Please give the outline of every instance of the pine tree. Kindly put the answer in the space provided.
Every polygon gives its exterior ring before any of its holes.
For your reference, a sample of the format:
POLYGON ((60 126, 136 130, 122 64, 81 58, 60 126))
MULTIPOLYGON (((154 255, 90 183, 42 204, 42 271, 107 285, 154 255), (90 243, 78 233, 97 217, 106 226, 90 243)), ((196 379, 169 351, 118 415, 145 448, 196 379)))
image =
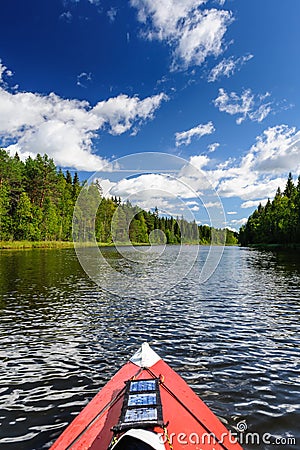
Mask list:
POLYGON ((242 245, 262 243, 273 244, 283 244, 300 243, 300 176, 296 187, 295 187, 291 173, 289 174, 285 189, 282 193, 279 187, 272 202, 268 201, 265 207, 259 206, 249 218, 245 226, 240 229, 239 240, 242 245))
POLYGON ((16 240, 31 240, 34 235, 34 228, 32 222, 33 216, 32 209, 32 205, 28 196, 24 191, 20 196, 19 202, 18 202, 14 216, 13 221, 13 225, 15 232, 14 236, 16 240))
POLYGON ((127 221, 126 214, 123 207, 119 206, 115 211, 115 212, 112 219, 111 225, 112 237, 114 242, 120 242, 124 243, 129 241, 129 236, 128 231, 129 229, 129 225, 127 221))
POLYGON ((42 207, 46 196, 55 196, 57 175, 56 168, 54 162, 46 155, 42 156, 38 154, 35 159, 28 157, 25 164, 25 189, 29 196, 31 200, 31 202, 42 207))
POLYGON ((65 178, 67 183, 71 185, 72 183, 72 178, 71 174, 69 170, 67 170, 66 173, 65 178))
POLYGON ((295 186, 293 182, 293 178, 291 173, 290 171, 288 178, 285 189, 283 193, 286 197, 291 198, 293 198, 296 192, 296 190, 295 186))
POLYGON ((11 236, 10 232, 11 230, 11 218, 9 214, 10 208, 9 188, 8 187, 3 181, 1 185, 0 183, 0 241, 3 240, 8 240, 11 236))
POLYGON ((79 178, 77 173, 76 171, 73 178, 72 187, 73 185, 72 194, 72 198, 76 200, 80 192, 81 188, 79 178))

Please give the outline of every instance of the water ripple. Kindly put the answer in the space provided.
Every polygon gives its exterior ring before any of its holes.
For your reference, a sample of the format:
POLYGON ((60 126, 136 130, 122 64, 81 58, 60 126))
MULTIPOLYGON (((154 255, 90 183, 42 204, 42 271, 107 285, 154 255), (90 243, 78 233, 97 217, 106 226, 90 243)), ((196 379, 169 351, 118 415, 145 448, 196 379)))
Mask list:
MULTIPOLYGON (((200 259, 189 275, 163 297, 156 295, 156 281, 153 277, 145 278, 145 289, 153 291, 153 298, 145 300, 139 293, 132 299, 113 296, 101 291, 84 274, 72 250, 31 251, 25 252, 0 252, 0 356, 1 360, 0 417, 1 428, 0 443, 1 450, 13 450, 17 447, 26 450, 47 449, 65 427, 144 340, 150 341, 155 350, 178 371, 228 427, 234 430, 240 421, 246 421, 249 430, 259 433, 298 437, 300 394, 299 359, 300 263, 272 253, 263 253, 248 249, 226 248, 220 265, 212 278, 204 285, 199 284, 200 259)), ((163 264, 172 263, 173 251, 169 246, 163 264)), ((136 270, 139 277, 139 268, 115 261, 127 271, 136 270)), ((272 449, 272 445, 266 445, 259 448, 272 449)), ((258 448, 247 444, 244 448, 258 448)), ((201 259, 206 250, 200 252, 201 259)), ((110 251, 113 258, 119 258, 110 251)))

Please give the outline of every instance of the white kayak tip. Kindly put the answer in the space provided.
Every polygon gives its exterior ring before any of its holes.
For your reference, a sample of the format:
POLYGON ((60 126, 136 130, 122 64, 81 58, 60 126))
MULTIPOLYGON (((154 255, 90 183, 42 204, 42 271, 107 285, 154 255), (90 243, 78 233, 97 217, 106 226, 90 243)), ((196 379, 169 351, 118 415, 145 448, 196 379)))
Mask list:
POLYGON ((136 353, 130 358, 130 362, 131 362, 140 367, 146 368, 150 368, 151 367, 161 359, 159 355, 151 349, 151 348, 147 342, 144 342, 136 353))
POLYGON ((163 444, 162 437, 154 432, 142 429, 130 429, 120 437, 120 438, 117 442, 112 448, 112 450, 116 447, 117 448, 120 441, 128 436, 134 438, 138 441, 137 442, 141 441, 145 443, 149 446, 154 450, 165 450, 165 445, 163 444))

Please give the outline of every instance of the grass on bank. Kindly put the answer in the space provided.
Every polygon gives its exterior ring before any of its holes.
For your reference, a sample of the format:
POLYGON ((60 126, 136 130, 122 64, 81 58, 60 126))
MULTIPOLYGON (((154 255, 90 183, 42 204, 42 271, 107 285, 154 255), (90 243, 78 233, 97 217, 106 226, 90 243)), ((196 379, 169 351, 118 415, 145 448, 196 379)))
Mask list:
MULTIPOLYGON (((92 247, 95 245, 94 242, 85 242, 75 243, 72 241, 0 241, 0 249, 14 249, 19 250, 19 249, 50 248, 74 248, 74 246, 79 247, 92 247)), ((100 247, 113 247, 117 245, 120 246, 149 246, 149 243, 122 242, 108 243, 99 242, 96 244, 100 247)))
POLYGON ((73 248, 74 246, 73 242, 61 241, 0 241, 0 249, 22 249, 45 248, 73 248))
MULTIPOLYGON (((92 242, 84 242, 62 241, 0 241, 0 249, 17 249, 15 250, 39 248, 43 249, 74 248, 74 246, 78 247, 94 247, 96 243, 92 242)), ((107 243, 103 242, 97 242, 98 247, 105 247, 128 246, 150 246, 151 244, 147 243, 142 243, 128 241, 126 242, 111 242, 107 243)), ((176 244, 166 244, 169 245, 198 245, 209 246, 211 242, 203 241, 198 242, 196 241, 192 241, 190 242, 184 242, 176 244)), ((231 243, 229 244, 224 244, 230 246, 239 245, 236 243, 231 243)), ((221 243, 215 243, 212 245, 224 245, 221 243)), ((162 243, 152 244, 153 245, 165 245, 162 243)))

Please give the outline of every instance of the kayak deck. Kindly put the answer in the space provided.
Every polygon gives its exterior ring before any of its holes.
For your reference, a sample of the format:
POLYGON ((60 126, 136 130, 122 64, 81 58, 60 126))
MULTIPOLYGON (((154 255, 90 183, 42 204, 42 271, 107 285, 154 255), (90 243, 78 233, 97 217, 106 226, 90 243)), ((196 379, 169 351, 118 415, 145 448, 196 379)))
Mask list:
MULTIPOLYGON (((227 429, 214 414, 177 373, 167 364, 145 343, 142 347, 112 378, 99 392, 66 429, 52 446, 50 450, 106 450, 110 447, 120 450, 126 445, 120 438, 119 447, 115 446, 123 432, 131 430, 144 428, 158 434, 163 447, 168 450, 190 449, 197 450, 242 449, 227 429), (124 404, 128 401, 126 389, 130 381, 145 380, 155 380, 158 386, 159 400, 157 410, 162 406, 161 417, 153 417, 153 411, 143 420, 139 420, 143 415, 142 408, 136 407, 134 414, 131 405, 127 417, 127 425, 122 418, 122 411, 124 417, 124 404), (138 416, 138 421, 132 421, 132 416, 138 416)), ((123 435, 123 439, 127 440, 126 449, 137 448, 128 443, 135 437, 123 435)), ((139 390, 139 395, 145 394, 139 400, 135 398, 135 402, 145 401, 146 391, 139 390)), ((146 401, 151 401, 149 392, 146 401)), ((150 446, 151 450, 156 447, 150 446)))

